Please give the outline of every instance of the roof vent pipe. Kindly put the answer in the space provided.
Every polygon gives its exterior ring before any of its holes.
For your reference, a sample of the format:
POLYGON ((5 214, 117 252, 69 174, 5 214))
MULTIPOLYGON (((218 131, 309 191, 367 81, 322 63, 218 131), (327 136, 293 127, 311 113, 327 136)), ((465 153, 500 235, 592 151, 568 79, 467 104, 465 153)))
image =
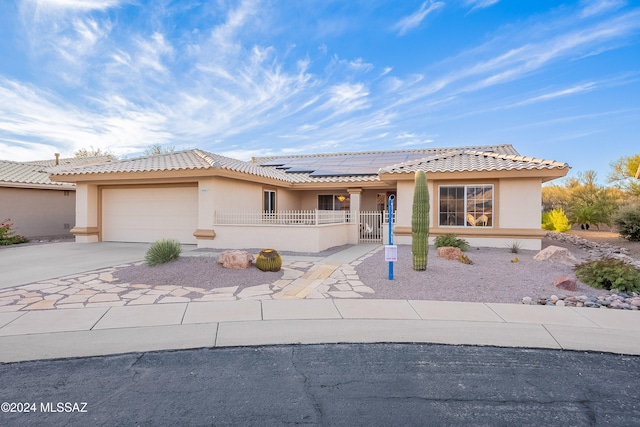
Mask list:
POLYGON ((57 166, 59 165, 59 161, 60 153, 55 153, 55 165, 57 166))

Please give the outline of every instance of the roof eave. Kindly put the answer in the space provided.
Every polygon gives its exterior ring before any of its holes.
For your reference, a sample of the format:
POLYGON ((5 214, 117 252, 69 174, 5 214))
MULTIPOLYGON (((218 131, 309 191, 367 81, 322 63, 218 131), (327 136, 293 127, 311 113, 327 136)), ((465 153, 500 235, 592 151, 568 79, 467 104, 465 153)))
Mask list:
POLYGON ((34 189, 59 190, 75 190, 75 184, 68 182, 61 182, 57 184, 48 184, 28 183, 10 182, 4 181, 0 181, 0 187, 9 188, 34 189))
MULTIPOLYGON (((480 179, 503 178, 540 178, 544 182, 559 178, 566 176, 570 168, 566 166, 567 167, 548 169, 522 169, 500 170, 462 171, 440 171, 436 172, 430 171, 425 171, 428 179, 480 179)), ((387 182, 413 180, 415 172, 390 172, 386 171, 379 174, 381 180, 387 182)))

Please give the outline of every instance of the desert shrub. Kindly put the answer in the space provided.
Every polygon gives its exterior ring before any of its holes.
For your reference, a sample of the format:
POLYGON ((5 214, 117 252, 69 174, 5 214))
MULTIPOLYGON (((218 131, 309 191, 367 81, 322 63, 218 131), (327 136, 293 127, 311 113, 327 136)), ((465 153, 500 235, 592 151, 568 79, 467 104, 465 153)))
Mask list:
POLYGON ((459 256, 459 261, 464 264, 471 265, 473 265, 473 263, 467 255, 461 254, 459 256))
POLYGON ((435 248, 444 247, 459 247, 462 251, 466 251, 468 247, 468 243, 466 240, 458 238, 454 233, 447 234, 436 237, 435 242, 435 248))
POLYGON ((640 241, 640 206, 622 211, 614 218, 614 222, 621 236, 630 241, 640 241))
POLYGON ((25 243, 29 241, 29 240, 22 236, 16 234, 13 228, 14 225, 11 221, 11 219, 6 219, 0 223, 0 246, 6 246, 16 244, 25 243))
POLYGON ((515 253, 515 254, 519 253, 519 252, 521 248, 521 244, 518 240, 514 241, 509 245, 506 247, 509 249, 510 253, 515 253))
POLYGON ((640 291, 640 272, 633 266, 615 258, 604 258, 599 260, 585 262, 574 267, 577 278, 595 288, 614 289, 625 292, 640 291))
POLYGON ((548 212, 544 212, 542 215, 542 228, 546 230, 558 232, 565 232, 571 229, 568 219, 562 208, 558 208, 548 212))
POLYGON ((181 252, 181 246, 180 242, 174 239, 164 239, 154 242, 148 249, 145 256, 146 265, 153 266, 166 263, 178 259, 181 252))

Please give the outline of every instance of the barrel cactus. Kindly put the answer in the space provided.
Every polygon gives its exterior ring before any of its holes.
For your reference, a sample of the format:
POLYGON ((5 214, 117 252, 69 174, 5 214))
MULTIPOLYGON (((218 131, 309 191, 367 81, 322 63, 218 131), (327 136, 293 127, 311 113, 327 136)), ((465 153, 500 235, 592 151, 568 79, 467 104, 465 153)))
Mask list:
POLYGON ((255 262, 257 268, 263 271, 268 271, 275 272, 280 271, 282 264, 282 259, 280 254, 274 249, 263 249, 258 255, 255 262))
POLYGON ((420 170, 415 173, 415 184, 412 215, 412 245, 413 267, 415 271, 425 271, 427 267, 430 207, 429 194, 426 175, 424 171, 420 170))

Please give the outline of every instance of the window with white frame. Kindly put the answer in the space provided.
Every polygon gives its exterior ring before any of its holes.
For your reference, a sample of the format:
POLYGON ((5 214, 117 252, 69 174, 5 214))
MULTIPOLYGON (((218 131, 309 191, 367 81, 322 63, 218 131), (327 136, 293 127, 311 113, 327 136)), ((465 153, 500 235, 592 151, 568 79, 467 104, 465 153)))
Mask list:
POLYGON ((333 194, 329 195, 318 195, 318 210, 350 210, 350 199, 348 195, 340 194, 333 194))
POLYGON ((274 213, 276 210, 276 192, 272 190, 264 190, 263 195, 263 211, 269 213, 274 213))
POLYGON ((448 227, 493 227, 493 202, 494 185, 444 185, 439 187, 439 226, 448 227))

